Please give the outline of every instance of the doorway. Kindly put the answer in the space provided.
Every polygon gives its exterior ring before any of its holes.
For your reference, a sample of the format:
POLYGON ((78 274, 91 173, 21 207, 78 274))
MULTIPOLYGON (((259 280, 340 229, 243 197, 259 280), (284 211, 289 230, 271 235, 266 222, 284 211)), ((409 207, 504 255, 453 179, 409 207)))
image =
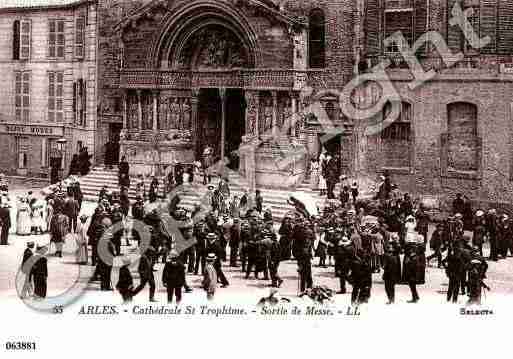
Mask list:
POLYGON ((218 89, 202 89, 200 93, 198 117, 200 128, 197 153, 202 154, 206 146, 212 147, 214 151, 214 156, 216 161, 221 160, 221 150, 223 145, 225 155, 230 161, 228 167, 233 170, 239 169, 239 159, 238 150, 242 142, 242 138, 245 133, 245 98, 242 90, 238 89, 226 89, 226 99, 225 130, 224 143, 222 143, 222 105, 220 95, 218 89))
POLYGON ((111 156, 111 164, 114 165, 118 164, 120 159, 119 157, 120 147, 120 134, 124 125, 117 123, 110 123, 109 126, 109 144, 110 142, 111 146, 109 149, 111 156))

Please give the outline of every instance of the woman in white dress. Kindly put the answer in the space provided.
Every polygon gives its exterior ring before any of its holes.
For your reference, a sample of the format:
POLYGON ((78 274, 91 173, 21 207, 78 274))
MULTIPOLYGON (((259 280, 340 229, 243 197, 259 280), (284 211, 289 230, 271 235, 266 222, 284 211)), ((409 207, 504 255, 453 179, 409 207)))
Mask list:
POLYGON ((46 224, 43 217, 44 217, 44 204, 41 200, 37 200, 35 204, 34 202, 32 214, 32 226, 35 230, 35 234, 43 234, 46 226, 46 224))
POLYGON ((18 205, 16 227, 17 228, 16 233, 19 235, 31 235, 31 228, 32 224, 30 207, 27 203, 26 198, 21 198, 18 205))
POLYGON ((85 215, 81 215, 77 224, 77 238, 76 236, 77 245, 76 260, 78 264, 83 265, 87 265, 88 261, 88 244, 87 229, 86 224, 88 217, 85 215))

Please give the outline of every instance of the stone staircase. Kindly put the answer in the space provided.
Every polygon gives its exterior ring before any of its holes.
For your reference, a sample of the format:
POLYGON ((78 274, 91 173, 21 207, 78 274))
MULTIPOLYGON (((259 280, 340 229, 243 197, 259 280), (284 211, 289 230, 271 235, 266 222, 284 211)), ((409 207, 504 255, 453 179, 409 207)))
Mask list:
MULTIPOLYGON (((320 197, 318 193, 311 190, 309 183, 303 182, 294 192, 290 191, 265 188, 260 188, 264 201, 264 208, 270 208, 274 218, 279 219, 283 218, 286 213, 294 208, 287 203, 287 200, 293 193, 298 199, 315 204, 321 204, 325 202, 325 197, 320 197)), ((96 202, 98 198, 98 193, 105 184, 109 191, 119 191, 118 183, 117 170, 112 170, 101 168, 93 168, 89 175, 80 179, 81 187, 84 196, 84 200, 96 202)), ((203 178, 195 178, 195 183, 184 185, 177 193, 181 199, 180 205, 191 210, 198 204, 208 189, 201 182, 203 178)), ((236 195, 240 197, 242 196, 244 189, 248 188, 247 181, 236 173, 231 172, 229 176, 230 181, 229 183, 232 196, 236 195)), ((135 187, 136 179, 132 178, 132 185, 129 191, 129 196, 132 201, 135 199, 135 187)), ((159 189, 159 194, 164 193, 164 186, 162 179, 159 189)), ((211 180, 215 187, 218 183, 218 178, 211 180)), ((336 194, 339 194, 340 184, 336 188, 336 194)), ((149 190, 149 179, 145 189, 149 190)))

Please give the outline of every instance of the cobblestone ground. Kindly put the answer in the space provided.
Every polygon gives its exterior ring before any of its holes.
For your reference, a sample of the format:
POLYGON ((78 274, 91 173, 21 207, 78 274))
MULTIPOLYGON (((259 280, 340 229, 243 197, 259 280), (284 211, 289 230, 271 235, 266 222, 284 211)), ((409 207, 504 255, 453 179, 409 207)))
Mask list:
MULTIPOLYGON (((0 295, 4 298, 16 299, 15 275, 18 270, 27 239, 34 240, 40 243, 49 243, 49 235, 33 236, 18 236, 12 233, 9 238, 10 246, 0 246, 0 295)), ((69 288, 79 278, 87 278, 92 271, 92 266, 78 266, 73 255, 66 255, 62 258, 49 257, 48 264, 49 275, 48 282, 48 296, 55 296, 69 288)), ((239 268, 232 268, 224 266, 224 270, 230 282, 230 287, 218 290, 218 298, 243 297, 253 297, 257 299, 268 294, 270 281, 250 279, 246 281, 239 268)), ((513 257, 495 263, 491 261, 486 282, 493 290, 487 294, 485 299, 487 303, 503 299, 506 295, 513 295, 513 257)), ((441 304, 445 302, 445 296, 448 281, 443 270, 429 266, 426 276, 426 284, 418 287, 421 298, 421 304, 441 304)), ((286 261, 281 264, 279 272, 284 282, 280 291, 280 295, 293 297, 297 295, 298 285, 297 264, 293 261, 286 261)), ((338 291, 338 281, 334 276, 334 267, 322 268, 317 267, 318 259, 315 259, 313 269, 314 285, 324 285, 338 291)), ((107 292, 100 292, 98 282, 88 285, 84 298, 93 297, 98 297, 109 303, 119 304, 120 298, 117 293, 107 292)), ((386 300, 381 274, 376 273, 373 277, 371 304, 383 305, 386 300)), ((200 300, 206 295, 200 288, 201 276, 188 275, 187 280, 193 289, 193 293, 185 295, 184 302, 200 300)), ((161 303, 165 303, 165 289, 161 284, 162 264, 157 264, 158 271, 155 275, 157 282, 157 298, 161 303)), ((396 301, 404 303, 410 299, 408 286, 397 286, 396 301)), ((350 294, 335 296, 335 304, 350 304, 350 294)), ((148 297, 147 287, 134 301, 144 303, 148 297)), ((94 203, 84 203, 83 213, 91 214, 94 208, 94 203)), ((129 255, 135 248, 124 245, 123 252, 129 255)), ((117 270, 113 270, 112 283, 117 282, 117 270)), ((138 284, 138 277, 135 266, 132 270, 135 281, 138 284)), ((461 296, 458 304, 464 304, 468 298, 461 296)), ((28 189, 18 189, 13 192, 25 193, 28 189)), ((352 286, 348 285, 349 293, 352 286)), ((485 254, 489 251, 486 247, 485 254)))

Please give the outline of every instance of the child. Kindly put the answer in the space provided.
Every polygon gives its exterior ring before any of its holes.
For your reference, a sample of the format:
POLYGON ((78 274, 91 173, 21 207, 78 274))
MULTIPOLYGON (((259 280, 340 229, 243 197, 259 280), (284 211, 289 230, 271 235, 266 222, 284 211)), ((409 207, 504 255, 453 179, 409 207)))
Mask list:
POLYGON ((185 267, 183 263, 178 259, 178 254, 174 249, 169 256, 169 261, 165 265, 163 272, 162 281, 167 290, 168 303, 172 303, 173 295, 174 293, 176 297, 176 303, 180 304, 182 297, 182 288, 185 284, 185 267))
POLYGON ((133 297, 133 279, 129 269, 130 259, 125 257, 123 260, 123 265, 119 271, 119 279, 116 288, 121 295, 125 304, 131 302, 133 297))
POLYGON ((214 296, 216 291, 217 285, 217 273, 214 267, 214 263, 216 259, 216 255, 212 253, 208 253, 206 260, 206 266, 204 271, 202 285, 204 289, 207 293, 207 299, 211 300, 214 296))

